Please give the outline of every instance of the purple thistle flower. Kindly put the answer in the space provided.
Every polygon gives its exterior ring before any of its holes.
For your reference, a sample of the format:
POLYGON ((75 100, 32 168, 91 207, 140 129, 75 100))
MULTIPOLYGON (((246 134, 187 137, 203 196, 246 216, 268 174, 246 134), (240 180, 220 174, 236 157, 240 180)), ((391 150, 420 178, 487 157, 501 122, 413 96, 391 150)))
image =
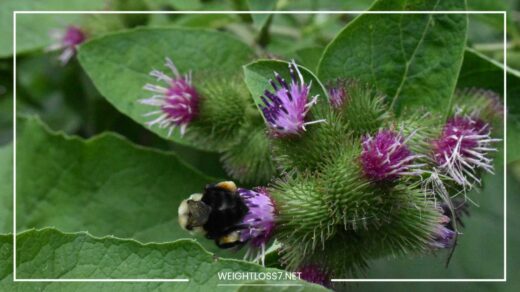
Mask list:
POLYGON ((63 30, 55 30, 51 31, 50 35, 55 41, 55 43, 47 48, 47 51, 63 50, 59 57, 60 62, 64 65, 75 55, 77 50, 77 46, 84 42, 86 39, 86 35, 84 31, 78 27, 72 25, 63 30))
POLYGON ((301 267, 298 271, 300 274, 300 279, 302 279, 308 282, 309 282, 321 285, 326 287, 330 287, 330 275, 324 269, 317 265, 311 264, 301 267))
POLYGON ((347 101, 348 97, 344 82, 337 82, 337 85, 333 85, 329 86, 328 90, 329 96, 329 103, 335 108, 339 108, 347 101))
POLYGON ((447 227, 450 221, 449 217, 445 215, 441 215, 438 225, 434 229, 432 235, 432 240, 430 243, 430 247, 436 249, 441 249, 448 248, 452 247, 455 242, 456 233, 452 230, 447 227))
POLYGON ((149 74, 168 85, 165 87, 147 83, 143 88, 156 94, 151 97, 146 99, 141 99, 139 102, 143 104, 159 107, 161 109, 144 114, 146 116, 159 115, 157 118, 146 123, 150 127, 156 124, 161 128, 169 128, 168 136, 170 136, 175 127, 179 127, 181 135, 184 135, 186 128, 193 119, 198 115, 199 97, 198 93, 192 85, 192 81, 191 72, 185 75, 181 75, 170 58, 166 58, 165 66, 171 70, 174 76, 171 77, 160 71, 154 69, 149 74))
POLYGON ((266 90, 261 98, 264 104, 260 106, 267 122, 276 135, 281 136, 297 134, 305 130, 306 125, 322 122, 326 120, 320 120, 305 122, 305 117, 310 109, 317 101, 318 95, 314 96, 308 102, 308 97, 310 93, 311 83, 307 85, 304 81, 303 77, 294 60, 289 65, 291 79, 291 83, 287 84, 285 80, 276 72, 274 72, 278 85, 272 80, 269 81, 275 91, 273 92, 266 90))
POLYGON ((447 121, 439 139, 433 142, 434 152, 434 157, 441 169, 445 171, 454 181, 463 186, 473 187, 473 181, 480 183, 476 175, 476 169, 482 169, 493 174, 492 159, 487 156, 489 152, 498 151, 491 147, 491 143, 501 140, 490 138, 490 126, 481 120, 467 116, 456 115, 447 121))
POLYGON ((413 164, 413 160, 422 157, 419 155, 415 155, 410 151, 406 145, 406 140, 401 135, 389 130, 381 130, 373 137, 367 134, 362 140, 362 151, 360 157, 361 164, 366 177, 376 182, 387 181, 392 181, 403 175, 417 175, 421 173, 420 167, 424 166, 424 164, 413 164))
POLYGON ((275 225, 275 216, 276 210, 272 199, 266 189, 259 187, 254 190, 250 190, 242 188, 238 188, 238 193, 243 199, 249 210, 248 212, 242 220, 240 224, 243 228, 240 233, 240 242, 249 242, 253 248, 262 248, 262 256, 264 255, 265 245, 271 238, 275 225))

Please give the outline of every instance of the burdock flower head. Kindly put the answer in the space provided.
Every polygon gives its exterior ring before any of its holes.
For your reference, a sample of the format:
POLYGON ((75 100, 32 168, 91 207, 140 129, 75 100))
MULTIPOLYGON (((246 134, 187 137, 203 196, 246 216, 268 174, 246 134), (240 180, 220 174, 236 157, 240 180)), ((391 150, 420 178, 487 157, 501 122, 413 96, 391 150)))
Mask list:
POLYGON ((380 130, 375 136, 367 135, 362 138, 362 150, 360 159, 363 170, 367 178, 377 182, 388 181, 392 181, 403 175, 417 175, 421 173, 420 167, 425 166, 422 164, 414 164, 414 160, 421 157, 420 155, 415 155, 410 151, 406 145, 406 140, 401 135, 390 130, 380 130))
POLYGON ((150 112, 144 115, 146 116, 160 115, 156 118, 146 123, 150 127, 157 124, 161 128, 169 128, 168 135, 171 135, 174 128, 179 127, 181 135, 183 136, 189 123, 198 115, 199 96, 192 84, 191 76, 191 72, 185 75, 181 75, 170 58, 166 58, 165 66, 169 68, 173 74, 172 78, 161 71, 153 69, 150 73, 150 75, 165 83, 167 87, 151 84, 145 84, 144 89, 155 93, 152 97, 138 101, 143 104, 159 107, 159 110, 150 112))
POLYGON ((430 247, 436 249, 441 249, 448 248, 452 247, 455 242, 456 232, 446 226, 451 222, 449 217, 445 215, 441 215, 439 219, 438 225, 434 229, 432 235, 432 239, 430 243, 430 247))
POLYGON ((262 249, 262 256, 264 253, 265 246, 271 237, 275 226, 275 207, 272 199, 265 188, 257 188, 254 190, 239 188, 238 192, 244 201, 249 210, 242 220, 241 224, 243 228, 240 233, 240 242, 249 242, 252 247, 262 249))
POLYGON ((63 30, 55 30, 51 31, 50 35, 54 40, 56 42, 47 48, 48 51, 63 50, 59 57, 60 62, 64 65, 75 55, 77 50, 77 46, 84 42, 86 39, 86 35, 84 31, 78 27, 72 25, 63 30))
POLYGON ((433 143, 434 147, 434 157, 442 170, 444 170, 454 181, 463 186, 472 186, 474 182, 481 183, 476 173, 476 169, 482 169, 493 174, 492 159, 488 157, 489 152, 497 150, 490 145, 495 142, 500 140, 490 138, 490 125, 479 119, 468 116, 462 116, 458 114, 448 120, 443 129, 440 138, 433 143))
POLYGON ((312 105, 317 102, 318 95, 313 96, 310 101, 308 99, 312 83, 306 84, 300 71, 293 60, 289 65, 291 80, 290 85, 276 72, 274 72, 277 83, 272 80, 270 82, 275 92, 266 90, 261 98, 263 102, 261 108, 264 116, 272 131, 279 136, 298 134, 305 130, 306 125, 322 122, 325 120, 320 120, 305 122, 305 118, 312 105))

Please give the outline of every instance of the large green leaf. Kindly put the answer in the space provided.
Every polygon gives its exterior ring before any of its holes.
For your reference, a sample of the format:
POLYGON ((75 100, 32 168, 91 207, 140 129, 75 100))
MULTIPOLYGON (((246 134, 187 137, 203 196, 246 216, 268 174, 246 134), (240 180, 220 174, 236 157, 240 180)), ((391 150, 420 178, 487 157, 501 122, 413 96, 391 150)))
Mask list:
MULTIPOLYGON (((205 185, 216 180, 205 176, 184 164, 172 153, 143 148, 132 144, 119 136, 112 134, 105 134, 86 140, 57 133, 50 132, 35 118, 19 120, 17 144, 17 232, 32 228, 54 226, 64 231, 87 231, 97 236, 112 234, 116 236, 134 238, 145 242, 154 241, 163 242, 191 236, 181 229, 177 222, 177 208, 181 200, 193 193, 202 191, 205 185)), ((214 243, 208 240, 201 241, 209 249, 214 248, 214 243)))
MULTIPOLYGON (((170 57, 181 72, 187 73, 192 70, 195 87, 203 87, 208 76, 217 76, 224 79, 240 72, 241 66, 251 60, 253 53, 251 49, 243 43, 226 33, 208 30, 169 28, 140 28, 134 30, 105 36, 84 44, 80 49, 79 58, 81 63, 100 92, 119 110, 141 124, 149 121, 151 117, 143 117, 145 113, 155 110, 149 106, 139 104, 137 100, 151 96, 150 92, 144 91, 143 86, 147 83, 155 83, 154 78, 148 75, 152 69, 164 69, 164 63, 165 57, 170 57)), ((162 137, 171 139, 179 143, 188 144, 180 136, 178 131, 168 138, 168 130, 152 126, 151 130, 162 137)), ((205 148, 205 145, 192 145, 199 148, 205 148)))
MULTIPOLYGON (((189 279, 189 282, 171 283, 38 283, 20 283, 14 284, 10 281, 12 276, 12 235, 0 236, 0 282, 4 291, 23 290, 31 288, 38 290, 87 291, 97 290, 112 291, 135 289, 179 291, 206 291, 216 288, 218 284, 246 284, 252 281, 229 281, 219 280, 218 272, 261 272, 284 273, 275 269, 266 269, 258 265, 242 261, 216 258, 193 240, 182 240, 160 244, 155 243, 145 244, 132 240, 127 240, 111 237, 96 238, 86 233, 63 233, 51 228, 32 230, 17 235, 17 278, 36 278, 93 279, 97 278, 172 279, 189 279)), ((299 285, 297 291, 326 291, 322 287, 301 281, 278 281, 270 283, 299 285)), ((226 287, 237 291, 242 286, 226 287)), ((264 291, 273 288, 263 287, 264 291)), ((257 283, 267 284, 267 281, 257 283)))
POLYGON ((13 130, 13 92, 12 88, 13 80, 12 67, 12 63, 8 60, 0 60, 0 145, 4 145, 12 140, 13 133, 12 128, 13 130))
MULTIPOLYGON (((7 57, 12 55, 13 43, 12 44, 13 20, 13 11, 37 11, 70 10, 68 11, 81 10, 101 10, 105 8, 106 1, 102 0, 92 0, 88 1, 80 0, 48 0, 44 1, 24 0, 4 0, 0 2, 0 35, 3 39, 0 43, 0 57, 7 57)), ((54 29, 60 29, 69 24, 76 24, 80 21, 81 15, 77 14, 48 14, 44 15, 24 14, 17 14, 17 44, 16 51, 20 53, 42 48, 51 44, 52 40, 49 36, 49 32, 54 29)))
POLYGON ((313 47, 308 47, 300 49, 299 49, 295 52, 297 57, 303 66, 304 66, 313 72, 316 72, 317 67, 324 49, 322 47, 312 46, 313 47))
POLYGON ((13 167, 12 169, 13 161, 13 149, 12 144, 1 146, 0 151, 0 164, 2 167, 0 171, 0 233, 5 233, 12 232, 13 228, 12 220, 13 216, 12 210, 13 206, 12 197, 13 199, 13 167))
MULTIPOLYGON (((369 83, 388 95, 389 103, 393 104, 398 113, 405 108, 424 107, 444 113, 449 109, 451 98, 462 61, 466 39, 467 15, 449 14, 395 14, 389 15, 363 14, 347 25, 327 47, 319 64, 318 77, 324 82, 337 78, 354 78, 369 83)), ((385 1, 379 0, 372 6, 371 10, 421 10, 425 11, 456 10, 465 10, 464 1, 456 0, 418 1, 401 0, 397 1, 385 1)))
MULTIPOLYGON (((460 74, 457 86, 461 88, 470 87, 475 87, 489 89, 503 95, 504 89, 504 69, 503 65, 472 49, 467 49, 465 54, 464 61, 460 74)), ((507 88, 508 104, 507 115, 508 119, 507 124, 507 129, 508 153, 507 162, 511 162, 520 159, 520 148, 517 146, 520 140, 520 72, 508 68, 507 73, 507 88)))
MULTIPOLYGON (((265 90, 272 90, 269 80, 274 79, 274 72, 278 73, 287 80, 290 80, 288 65, 288 63, 283 61, 267 60, 259 60, 244 66, 245 81, 257 105, 262 104, 260 97, 263 95, 265 90)), ((312 72, 306 68, 298 65, 300 72, 301 72, 306 83, 312 82, 311 95, 319 95, 319 100, 327 100, 327 95, 326 90, 320 82, 312 72)))

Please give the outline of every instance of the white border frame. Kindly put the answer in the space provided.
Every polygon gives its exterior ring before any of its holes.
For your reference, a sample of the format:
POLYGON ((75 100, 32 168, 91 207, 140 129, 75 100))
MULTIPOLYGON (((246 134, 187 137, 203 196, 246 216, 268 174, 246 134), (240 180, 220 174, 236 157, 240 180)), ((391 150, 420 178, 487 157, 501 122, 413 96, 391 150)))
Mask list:
POLYGON ((504 183, 504 224, 503 228, 504 236, 504 254, 503 258, 504 264, 503 278, 493 279, 469 279, 465 278, 461 279, 331 279, 332 282, 507 282, 507 203, 507 153, 507 11, 21 11, 15 10, 13 13, 13 142, 14 146, 13 149, 13 281, 16 282, 189 282, 189 279, 87 279, 25 279, 16 277, 16 182, 16 143, 17 139, 16 130, 16 66, 17 62, 16 45, 16 16, 19 14, 464 14, 468 15, 477 14, 494 14, 503 16, 503 51, 504 85, 503 94, 505 107, 503 128, 504 132, 504 161, 503 165, 504 183))

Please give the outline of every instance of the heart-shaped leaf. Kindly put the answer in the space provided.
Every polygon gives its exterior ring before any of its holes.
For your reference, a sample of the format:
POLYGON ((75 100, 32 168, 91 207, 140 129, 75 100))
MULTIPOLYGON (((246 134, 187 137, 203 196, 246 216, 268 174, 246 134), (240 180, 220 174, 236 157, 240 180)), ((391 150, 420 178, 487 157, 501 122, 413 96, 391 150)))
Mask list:
MULTIPOLYGON (((112 134, 105 134, 86 140, 50 132, 36 118, 19 119, 17 145, 17 231, 54 226, 64 231, 87 231, 97 236, 112 234, 119 237, 132 238, 146 242, 154 241, 158 242, 190 237, 188 233, 181 229, 177 221, 177 209, 181 201, 193 193, 201 192, 206 184, 215 182, 215 178, 209 178, 183 163, 172 153, 143 148, 132 144, 122 137, 112 134)), ((200 240, 207 248, 216 250, 214 243, 209 240, 200 240)), ((5 148, 0 152, 2 160, 10 159, 8 154, 9 148, 5 148)), ((7 185, 0 190, 12 196, 12 192, 7 185)))
MULTIPOLYGON (((156 83, 155 79, 148 74, 153 69, 164 70, 165 57, 171 58, 180 72, 185 74, 191 71, 193 73, 194 87, 203 88, 207 78, 217 77, 223 79, 240 73, 241 66, 251 60, 253 53, 249 47, 227 33, 207 30, 172 28, 141 28, 130 31, 108 35, 91 41, 83 45, 80 50, 79 57, 80 62, 100 92, 119 110, 139 123, 144 125, 150 118, 143 115, 156 109, 138 103, 138 100, 150 97, 151 93, 142 89, 146 83, 156 83)), ((168 136, 168 130, 152 126, 151 131, 165 138, 184 144, 190 144, 181 138, 179 133, 175 132, 172 136, 168 136)), ((191 145, 203 149, 205 145, 191 145)))
MULTIPOLYGON (((376 87, 388 96, 388 101, 398 113, 406 107, 426 107, 430 110, 444 113, 448 112, 460 67, 462 63, 466 38, 467 16, 462 14, 363 14, 347 25, 326 48, 319 65, 318 76, 323 83, 338 78, 357 79, 376 87)), ((404 0, 388 1, 378 0, 370 9, 375 11, 388 10, 417 10, 424 11, 465 10, 464 1, 455 0, 417 1, 404 0)))
MULTIPOLYGON (((40 230, 31 230, 17 235, 17 278, 70 279, 94 279, 99 278, 108 279, 112 278, 125 279, 188 279, 188 282, 168 283, 103 283, 102 290, 155 289, 173 291, 206 291, 217 288, 219 284, 236 284, 230 288, 238 289, 246 284, 250 284, 252 280, 228 281, 222 279, 225 273, 232 271, 285 275, 284 271, 273 269, 267 269, 249 262, 217 258, 206 251, 195 241, 186 239, 162 244, 155 243, 145 244, 132 240, 109 237, 97 238, 85 233, 63 233, 51 227, 40 230)), ((12 235, 2 235, 0 239, 0 267, 0 281, 3 287, 9 291, 20 286, 12 284, 12 235)), ((298 280, 291 281, 261 281, 254 284, 294 285, 300 291, 326 291, 325 288, 298 280)), ((101 283, 67 283, 60 287, 62 290, 97 289, 101 288, 101 283)), ((24 288, 43 289, 50 283, 21 283, 24 288)), ((263 287, 265 292, 273 287, 263 287)))

